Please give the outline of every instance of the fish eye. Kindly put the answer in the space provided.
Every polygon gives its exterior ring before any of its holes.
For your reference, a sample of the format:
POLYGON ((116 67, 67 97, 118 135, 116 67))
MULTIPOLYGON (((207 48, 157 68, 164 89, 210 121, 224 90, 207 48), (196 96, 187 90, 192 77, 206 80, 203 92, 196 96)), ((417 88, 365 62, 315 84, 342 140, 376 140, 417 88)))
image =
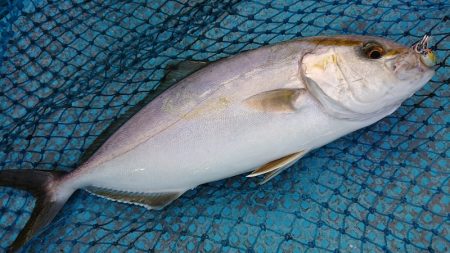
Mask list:
POLYGON ((384 54, 384 50, 382 46, 378 44, 373 42, 368 42, 370 43, 365 44, 362 49, 365 56, 370 59, 377 59, 381 58, 384 54))

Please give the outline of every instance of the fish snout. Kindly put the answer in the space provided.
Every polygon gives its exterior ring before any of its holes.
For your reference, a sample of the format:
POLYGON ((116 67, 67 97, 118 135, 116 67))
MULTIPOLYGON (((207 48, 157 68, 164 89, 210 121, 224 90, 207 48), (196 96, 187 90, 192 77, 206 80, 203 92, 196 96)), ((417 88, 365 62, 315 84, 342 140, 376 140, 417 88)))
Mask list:
POLYGON ((410 49, 408 52, 393 59, 387 61, 386 66, 392 70, 396 77, 401 80, 412 79, 416 79, 422 76, 433 76, 434 72, 433 68, 435 59, 430 59, 436 56, 431 52, 432 55, 425 56, 410 49))

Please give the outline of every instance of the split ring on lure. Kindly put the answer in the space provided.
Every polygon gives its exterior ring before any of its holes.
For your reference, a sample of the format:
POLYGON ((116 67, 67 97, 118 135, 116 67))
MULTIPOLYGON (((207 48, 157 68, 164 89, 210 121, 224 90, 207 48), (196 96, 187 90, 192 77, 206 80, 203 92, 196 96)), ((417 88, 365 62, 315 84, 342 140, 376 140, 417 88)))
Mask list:
POLYGON ((412 49, 417 53, 421 54, 420 58, 423 63, 429 67, 433 66, 436 64, 437 60, 436 56, 428 46, 428 45, 430 37, 431 36, 425 35, 420 42, 417 43, 412 46, 412 49))

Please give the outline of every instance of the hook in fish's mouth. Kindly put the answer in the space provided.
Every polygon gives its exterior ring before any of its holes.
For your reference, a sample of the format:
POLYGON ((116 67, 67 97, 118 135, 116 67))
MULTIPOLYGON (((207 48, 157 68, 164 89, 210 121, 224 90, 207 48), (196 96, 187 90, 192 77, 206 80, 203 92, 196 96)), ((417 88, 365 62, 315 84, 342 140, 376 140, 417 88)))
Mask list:
POLYGON ((429 44, 430 36, 426 35, 422 38, 422 40, 412 46, 412 48, 416 53, 420 55, 420 61, 425 65, 428 67, 433 67, 437 62, 437 58, 434 52, 429 48, 429 44))

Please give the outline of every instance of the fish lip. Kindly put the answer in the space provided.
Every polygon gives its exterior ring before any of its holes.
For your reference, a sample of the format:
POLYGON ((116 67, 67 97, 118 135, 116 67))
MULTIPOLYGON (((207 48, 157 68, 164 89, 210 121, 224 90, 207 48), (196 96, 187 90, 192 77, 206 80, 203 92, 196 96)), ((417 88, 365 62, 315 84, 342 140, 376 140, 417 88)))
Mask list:
POLYGON ((435 66, 437 62, 437 58, 435 53, 429 48, 429 41, 431 37, 428 35, 424 35, 424 36, 421 41, 418 42, 411 47, 411 50, 419 56, 419 59, 425 66, 430 67, 435 66))
POLYGON ((420 71, 418 72, 423 73, 424 78, 425 76, 429 80, 434 76, 435 72, 436 65, 434 62, 433 65, 428 65, 423 59, 423 55, 418 53, 415 53, 417 59, 417 63, 416 68, 420 71))
POLYGON ((429 54, 427 56, 420 54, 419 53, 419 57, 418 57, 422 65, 423 65, 429 68, 433 68, 437 63, 436 59, 434 55, 435 54, 431 52, 430 54, 433 54, 433 56, 428 57, 429 54), (427 59, 427 57, 430 58, 430 57, 435 59, 427 59))

